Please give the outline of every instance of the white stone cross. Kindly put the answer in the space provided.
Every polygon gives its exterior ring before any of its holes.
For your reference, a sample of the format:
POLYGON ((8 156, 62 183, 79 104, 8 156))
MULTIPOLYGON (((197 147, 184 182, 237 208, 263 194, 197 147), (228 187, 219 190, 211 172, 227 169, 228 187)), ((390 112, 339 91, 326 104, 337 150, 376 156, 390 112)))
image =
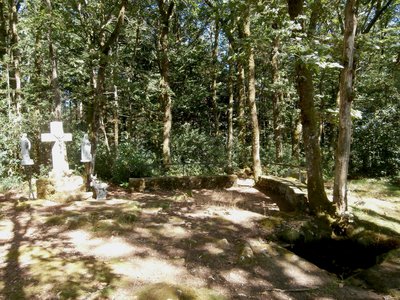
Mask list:
POLYGON ((52 169, 53 174, 57 176, 61 176, 69 171, 69 168, 67 160, 67 155, 65 142, 72 141, 72 134, 68 133, 64 133, 63 126, 62 122, 50 122, 50 133, 41 134, 41 142, 55 142, 52 148, 52 159, 53 171, 52 169))

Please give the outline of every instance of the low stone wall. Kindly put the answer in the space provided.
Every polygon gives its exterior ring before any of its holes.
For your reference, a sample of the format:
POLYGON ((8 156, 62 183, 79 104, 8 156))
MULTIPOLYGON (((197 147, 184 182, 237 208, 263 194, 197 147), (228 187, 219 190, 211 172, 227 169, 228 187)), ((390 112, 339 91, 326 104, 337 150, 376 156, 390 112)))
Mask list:
POLYGON ((228 188, 236 185, 237 181, 237 175, 219 175, 217 176, 173 176, 159 177, 137 178, 129 178, 129 186, 133 191, 137 191, 142 192, 145 190, 155 190, 162 189, 166 190, 185 189, 217 189, 228 188))
POLYGON ((254 187, 265 194, 272 193, 282 198, 280 199, 285 202, 285 206, 289 208, 289 210, 306 210, 308 205, 307 190, 306 185, 296 180, 288 179, 272 176, 262 176, 254 187))

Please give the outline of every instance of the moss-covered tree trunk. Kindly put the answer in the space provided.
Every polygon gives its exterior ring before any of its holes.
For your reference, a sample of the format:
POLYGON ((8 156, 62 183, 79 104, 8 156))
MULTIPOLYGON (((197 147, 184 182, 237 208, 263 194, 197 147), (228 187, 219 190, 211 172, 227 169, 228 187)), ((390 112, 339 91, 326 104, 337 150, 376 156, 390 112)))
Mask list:
MULTIPOLYGON (((322 212, 331 212, 331 204, 328 199, 324 188, 324 184, 322 172, 321 157, 321 153, 319 141, 319 122, 314 103, 314 95, 313 80, 311 71, 305 62, 298 58, 295 64, 297 90, 299 97, 299 104, 301 112, 301 119, 303 131, 303 138, 306 162, 307 166, 307 184, 308 198, 311 210, 315 213, 322 212)), ((303 0, 288 0, 288 7, 290 18, 296 20, 298 16, 302 14, 303 10, 303 0)), ((303 27, 302 33, 306 33, 303 27)))
POLYGON ((333 194, 333 200, 336 206, 337 213, 341 214, 347 210, 347 180, 350 152, 352 124, 351 117, 351 108, 354 97, 354 91, 353 87, 355 70, 354 65, 355 39, 357 26, 356 9, 356 0, 347 0, 344 12, 345 18, 344 43, 343 48, 343 68, 341 73, 339 99, 339 131, 337 143, 335 163, 335 176, 333 194))

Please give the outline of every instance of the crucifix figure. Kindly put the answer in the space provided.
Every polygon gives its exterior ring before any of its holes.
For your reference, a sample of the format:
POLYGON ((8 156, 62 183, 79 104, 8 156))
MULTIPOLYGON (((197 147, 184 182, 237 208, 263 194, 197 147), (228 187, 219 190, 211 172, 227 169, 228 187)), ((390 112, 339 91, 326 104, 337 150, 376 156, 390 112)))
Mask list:
POLYGON ((68 133, 64 133, 63 126, 62 122, 50 122, 50 133, 41 134, 41 142, 54 142, 52 149, 52 161, 53 169, 52 171, 54 175, 63 175, 69 171, 69 168, 67 160, 67 155, 65 142, 72 141, 72 134, 68 133))

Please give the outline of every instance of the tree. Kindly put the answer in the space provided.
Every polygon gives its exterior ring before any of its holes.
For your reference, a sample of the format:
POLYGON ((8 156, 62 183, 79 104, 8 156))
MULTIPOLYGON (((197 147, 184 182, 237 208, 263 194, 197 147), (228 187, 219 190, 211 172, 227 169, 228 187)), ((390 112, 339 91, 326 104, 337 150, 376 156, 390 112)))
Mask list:
MULTIPOLYGON (((331 205, 326 195, 322 173, 321 154, 319 143, 319 125, 314 103, 314 95, 313 78, 312 73, 308 65, 300 57, 295 61, 295 66, 297 89, 300 102, 301 118, 303 130, 303 136, 304 146, 307 168, 307 184, 308 198, 311 210, 315 213, 331 211, 331 205)), ((303 13, 303 0, 288 0, 288 10, 290 18, 294 21, 303 13)), ((315 4, 309 30, 313 31, 316 25, 316 17, 318 10, 318 0, 315 4)), ((301 24, 301 29, 293 34, 306 33, 304 24, 301 24)))
MULTIPOLYGON (((53 94, 53 113, 55 120, 61 120, 62 111, 61 94, 59 86, 58 73, 57 49, 54 45, 53 40, 53 28, 52 21, 50 21, 47 34, 48 38, 49 56, 50 61, 51 65, 51 80, 50 80, 52 88, 53 94)), ((45 0, 45 4, 47 8, 49 19, 52 20, 52 10, 53 12, 51 0, 45 0)))
MULTIPOLYGON (((340 78, 339 99, 339 129, 336 152, 333 196, 333 200, 336 206, 336 210, 338 214, 344 213, 348 209, 347 196, 347 179, 349 166, 352 129, 352 117, 351 113, 354 96, 354 80, 356 71, 355 64, 355 41, 357 30, 357 0, 347 0, 345 5, 344 16, 343 52, 342 53, 343 67, 340 78)), ((363 34, 368 34, 382 14, 389 8, 393 1, 389 0, 382 6, 382 1, 377 1, 373 17, 369 18, 370 14, 374 7, 372 3, 361 30, 363 34)))
MULTIPOLYGON (((273 120, 274 139, 275 145, 275 158, 277 162, 281 162, 283 154, 282 128, 283 126, 282 122, 281 109, 283 105, 283 93, 281 88, 279 87, 281 79, 280 72, 279 60, 280 38, 277 32, 273 38, 273 47, 271 57, 271 70, 272 84, 275 89, 272 96, 273 120)), ((276 31, 279 25, 275 22, 272 26, 276 31)))
POLYGON ((11 62, 11 65, 9 69, 9 83, 11 90, 11 94, 10 96, 13 109, 15 115, 20 117, 21 111, 21 83, 20 62, 19 37, 17 28, 18 22, 18 12, 20 4, 19 1, 13 0, 8 1, 9 32, 8 36, 9 42, 9 54, 11 62))
POLYGON ((341 73, 339 103, 340 108, 339 113, 339 133, 337 143, 335 166, 335 173, 333 193, 333 200, 336 206, 337 213, 341 214, 347 210, 347 178, 350 154, 351 136, 352 125, 351 114, 351 109, 354 96, 354 84, 355 64, 354 60, 355 44, 355 39, 357 27, 356 6, 356 0, 347 0, 344 12, 345 20, 343 50, 343 69, 341 73))
POLYGON ((162 155, 164 168, 168 169, 171 162, 171 157, 170 142, 172 122, 172 102, 170 89, 169 64, 170 64, 169 60, 168 49, 169 45, 168 41, 170 26, 170 20, 173 14, 175 3, 173 0, 157 0, 160 17, 159 49, 160 69, 161 76, 160 87, 161 92, 160 97, 164 112, 163 123, 163 134, 162 155))
MULTIPOLYGON (((90 137, 92 145, 93 159, 93 165, 92 167, 94 170, 99 130, 103 131, 105 138, 107 138, 106 132, 104 126, 104 115, 106 107, 106 77, 111 51, 122 29, 124 23, 126 6, 127 6, 127 0, 122 0, 118 7, 118 15, 113 29, 109 35, 107 25, 113 21, 114 16, 111 14, 103 20, 103 23, 99 32, 93 32, 93 33, 98 44, 96 46, 98 50, 98 65, 93 66, 92 75, 92 85, 94 92, 93 106, 92 113, 90 117, 90 137)), ((106 144, 109 148, 107 141, 106 144)))
POLYGON ((262 174, 261 162, 260 157, 260 134, 259 129, 257 109, 256 102, 256 90, 255 73, 254 50, 249 39, 251 35, 250 28, 250 4, 245 12, 243 24, 244 32, 244 36, 247 40, 246 51, 246 55, 248 62, 248 104, 251 116, 252 136, 252 155, 253 165, 254 179, 257 181, 262 174))

